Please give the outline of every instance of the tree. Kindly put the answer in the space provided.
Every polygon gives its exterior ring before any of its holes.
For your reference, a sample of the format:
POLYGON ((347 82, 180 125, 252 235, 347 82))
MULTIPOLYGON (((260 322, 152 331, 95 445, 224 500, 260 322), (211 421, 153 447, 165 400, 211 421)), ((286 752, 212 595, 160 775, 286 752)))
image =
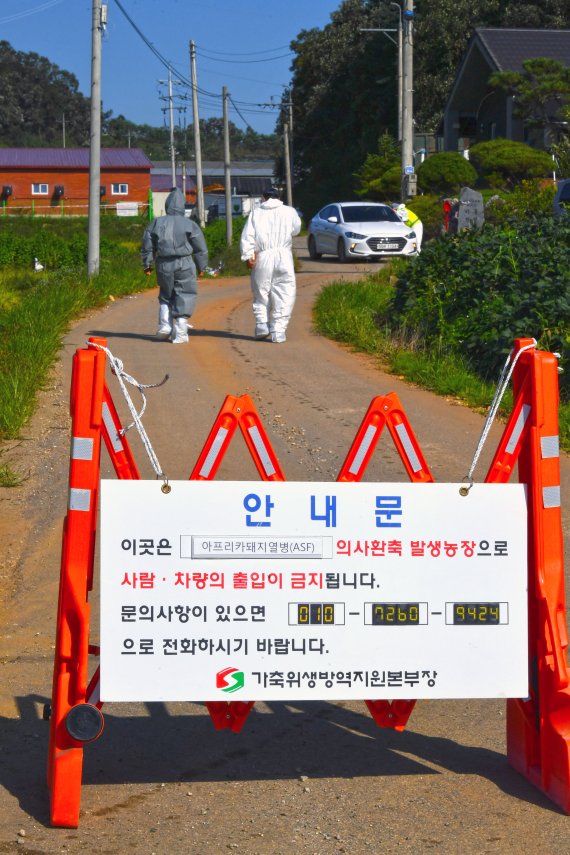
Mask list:
MULTIPOLYGON (((7 41, 0 41, 0 146, 63 146, 65 125, 65 146, 88 146, 90 135, 90 100, 79 92, 78 82, 74 75, 60 68, 38 54, 15 51, 7 41)), ((102 113, 102 145, 109 147, 141 147, 153 160, 170 160, 168 128, 134 124, 122 115, 114 117, 111 110, 102 113)), ((230 146, 233 158, 249 156, 256 157, 275 157, 278 147, 276 135, 261 135, 248 128, 245 132, 230 123, 230 146)), ((204 153, 210 158, 223 159, 223 120, 214 118, 200 121, 204 153)), ((192 140, 192 126, 186 129, 176 128, 175 143, 180 159, 191 157, 189 145, 192 140)))
POLYGON ((392 195, 399 192, 399 186, 401 179, 400 154, 400 146, 393 136, 386 130, 378 139, 378 148, 376 154, 368 154, 363 166, 353 175, 357 182, 356 192, 358 196, 371 199, 384 200, 387 195, 392 195), (396 170, 397 187, 394 188, 394 176, 396 170))
MULTIPOLYGON (((294 176, 296 197, 304 210, 312 212, 331 199, 350 198, 354 195, 353 176, 365 168, 368 155, 375 153, 378 137, 384 128, 395 135, 397 124, 397 101, 396 97, 397 51, 382 33, 360 33, 361 28, 395 28, 398 14, 387 0, 344 0, 331 16, 331 22, 323 28, 302 31, 290 46, 294 54, 292 87, 294 106, 294 176)), ((567 0, 537 0, 521 4, 516 0, 415 0, 416 17, 414 47, 414 115, 418 131, 435 131, 440 123, 447 98, 455 78, 457 67, 464 54, 475 27, 570 27, 570 7, 567 0)))
POLYGON ((382 128, 396 128, 396 83, 397 51, 383 35, 360 33, 361 28, 394 25, 394 10, 379 4, 378 0, 345 0, 331 16, 331 22, 322 30, 314 29, 301 32, 291 46, 296 55, 293 61, 294 141, 296 197, 303 211, 311 213, 330 199, 354 198, 353 174, 364 162, 367 154, 375 149, 382 128))
POLYGON ((0 41, 0 77, 2 84, 0 95, 0 144, 7 146, 14 145, 61 145, 63 138, 63 124, 65 120, 66 145, 86 145, 89 140, 89 121, 90 113, 89 100, 79 92, 77 77, 59 68, 40 55, 15 51, 7 41, 0 41))
POLYGON ((539 127, 548 129, 551 139, 556 140, 559 135, 564 136, 570 134, 568 123, 568 109, 570 102, 570 67, 550 58, 536 58, 523 61, 523 72, 495 72, 489 79, 491 85, 503 89, 510 95, 515 97, 515 112, 531 127, 539 127))

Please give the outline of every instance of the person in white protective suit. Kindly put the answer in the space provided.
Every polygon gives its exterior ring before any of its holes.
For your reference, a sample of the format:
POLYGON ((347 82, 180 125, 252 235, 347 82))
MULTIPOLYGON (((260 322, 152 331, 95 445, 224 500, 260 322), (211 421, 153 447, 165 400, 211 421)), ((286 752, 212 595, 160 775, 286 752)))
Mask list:
POLYGON ((292 238, 301 231, 301 219, 294 208, 283 204, 277 197, 277 191, 272 189, 263 194, 263 202, 250 213, 242 232, 240 244, 241 259, 246 262, 251 271, 251 285, 253 296, 253 311, 255 318, 255 339, 271 338, 272 343, 286 342, 286 332, 295 302, 296 286, 292 248, 292 238))
POLYGON ((142 239, 141 256, 145 274, 150 275, 154 262, 159 286, 159 324, 156 336, 162 340, 170 340, 175 344, 188 342, 188 319, 193 313, 197 298, 197 274, 205 270, 208 264, 208 251, 203 233, 197 224, 184 216, 185 198, 181 190, 174 188, 169 194, 165 203, 165 215, 155 218, 145 231, 142 239))

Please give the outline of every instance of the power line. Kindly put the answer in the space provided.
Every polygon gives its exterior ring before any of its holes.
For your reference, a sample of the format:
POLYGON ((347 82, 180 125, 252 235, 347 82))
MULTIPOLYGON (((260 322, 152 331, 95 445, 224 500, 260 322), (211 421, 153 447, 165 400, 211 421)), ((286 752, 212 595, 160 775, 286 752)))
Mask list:
POLYGON ((262 51, 242 53, 220 52, 211 50, 207 48, 201 48, 202 52, 207 52, 215 55, 224 56, 250 56, 261 55, 267 53, 272 53, 276 52, 280 50, 284 50, 289 49, 289 45, 286 45, 262 51))
POLYGON ((198 55, 202 56, 211 60, 228 64, 241 64, 264 63, 289 57, 295 55, 290 50, 288 53, 263 59, 251 60, 231 60, 217 59, 210 57, 201 50, 197 50, 198 55))
MULTIPOLYGON (((175 71, 181 83, 192 89, 192 83, 177 67, 163 55, 145 35, 128 13, 120 1, 114 0, 117 6, 131 26, 163 66, 170 72, 175 71)), ((218 108, 223 95, 196 87, 196 91, 203 97, 204 106, 218 108), (207 100, 213 98, 213 103, 207 100)), ((238 102, 242 107, 244 113, 260 115, 266 114, 264 110, 255 109, 261 105, 256 102, 238 102)), ((247 129, 251 129, 251 127, 240 111, 236 103, 229 97, 234 110, 244 123, 247 129)), ((187 99, 188 96, 179 95, 178 98, 187 99)), ((274 60, 282 57, 273 57, 274 60)), ((285 88, 283 84, 277 84, 285 88)))
POLYGON ((0 19, 0 24, 9 23, 44 11, 64 1, 62 0, 49 0, 35 7, 13 14, 0 19))

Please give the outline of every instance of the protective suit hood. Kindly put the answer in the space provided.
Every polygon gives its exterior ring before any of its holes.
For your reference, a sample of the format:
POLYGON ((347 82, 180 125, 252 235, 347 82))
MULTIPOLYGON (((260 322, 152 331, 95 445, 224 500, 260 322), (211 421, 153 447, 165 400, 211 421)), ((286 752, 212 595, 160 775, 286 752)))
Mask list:
POLYGON ((179 215, 184 216, 185 208, 185 199, 181 190, 177 188, 171 191, 167 197, 165 204, 165 211, 167 215, 179 215))
POLYGON ((260 203, 260 207, 264 209, 274 209, 282 206, 283 202, 273 197, 268 198, 270 199, 264 200, 260 203))

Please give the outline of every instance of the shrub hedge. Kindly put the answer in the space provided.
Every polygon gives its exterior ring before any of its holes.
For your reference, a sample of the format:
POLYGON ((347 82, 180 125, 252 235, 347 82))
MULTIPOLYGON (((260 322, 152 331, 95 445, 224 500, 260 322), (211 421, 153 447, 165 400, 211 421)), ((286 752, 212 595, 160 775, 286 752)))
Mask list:
POLYGON ((457 194, 462 186, 473 186, 477 180, 477 173, 472 164, 457 152, 443 152, 430 155, 418 168, 418 184, 422 191, 434 194, 457 194))
POLYGON ((552 174, 553 164, 551 156, 544 151, 539 150, 520 142, 500 138, 494 140, 478 143, 470 148, 470 159, 478 173, 482 183, 490 187, 498 187, 511 188, 524 179, 539 178, 549 178, 552 174))
MULTIPOLYGON (((462 353, 476 372, 485 379, 495 379, 516 337, 535 337, 542 349, 563 352, 570 341, 570 218, 536 217, 512 220, 499 227, 485 226, 481 232, 468 232, 426 244, 420 256, 406 267, 398 279, 390 305, 382 322, 387 324, 394 334, 462 353)), ((561 375, 561 391, 566 399, 570 398, 570 379, 566 373, 561 375)))

